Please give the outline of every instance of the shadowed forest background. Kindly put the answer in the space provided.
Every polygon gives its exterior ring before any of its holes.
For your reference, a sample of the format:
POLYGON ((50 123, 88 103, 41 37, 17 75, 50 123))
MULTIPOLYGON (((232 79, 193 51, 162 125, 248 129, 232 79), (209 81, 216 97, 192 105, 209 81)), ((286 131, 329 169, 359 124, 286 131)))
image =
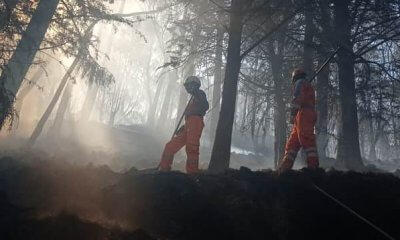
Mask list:
MULTIPOLYGON (((198 76, 211 106, 204 119, 205 126, 201 140, 200 168, 213 173, 228 174, 234 183, 223 182, 228 189, 233 186, 235 194, 241 196, 235 181, 249 181, 256 186, 264 183, 258 175, 247 178, 247 170, 275 169, 284 152, 285 144, 291 129, 289 118, 292 95, 291 71, 300 66, 311 76, 337 48, 341 47, 337 54, 313 81, 317 98, 317 114, 316 135, 321 168, 351 171, 400 174, 400 106, 400 1, 395 0, 156 0, 0 0, 0 157, 0 204, 7 210, 8 198, 16 205, 35 209, 35 216, 47 217, 68 210, 60 219, 74 225, 75 216, 108 226, 117 225, 123 229, 132 229, 132 216, 123 213, 132 206, 125 206, 121 199, 132 197, 132 193, 118 191, 131 184, 128 180, 136 179, 137 170, 157 167, 165 143, 169 140, 190 97, 182 85, 188 76, 198 76), (64 184, 58 174, 73 182, 74 177, 88 183, 83 188, 64 184), (49 183, 26 199, 22 189, 39 186, 43 183, 49 183), (77 203, 64 192, 57 191, 65 186, 75 196, 81 194, 77 203), (29 183, 37 175, 21 174, 29 170, 41 172, 38 182, 29 183), (55 192, 56 196, 47 206, 41 197, 55 192), (91 195, 92 191, 101 191, 103 202, 87 203, 99 197, 98 193, 91 195), (121 206, 116 211, 122 215, 116 216, 106 208, 114 205, 121 206), (230 168, 239 169, 246 176, 225 172, 230 168), (90 181, 82 171, 87 171, 90 181)), ((344 197, 351 200, 351 190, 344 187, 353 177, 363 185, 376 178, 372 185, 380 181, 378 176, 333 173, 318 179, 337 194, 344 189, 344 197), (337 178, 340 186, 332 187, 331 181, 337 178)), ((160 225, 145 225, 153 221, 138 213, 142 223, 161 236, 172 236, 176 239, 194 239, 208 236, 165 229, 160 225)), ((294 239, 282 221, 273 223, 286 234, 265 231, 258 236, 275 236, 280 239, 294 239)), ((236 209, 233 218, 258 211, 246 205, 247 200, 240 198, 243 205, 231 206, 224 210, 236 209)), ((384 225, 383 213, 396 213, 394 204, 377 215, 367 206, 360 206, 384 225)), ((182 150, 176 157, 173 169, 184 171, 186 156, 182 150)), ((179 173, 173 173, 171 180, 183 179, 185 189, 198 184, 179 173)), ((164 177, 144 176, 147 186, 155 187, 164 177)), ((292 216, 277 203, 277 208, 263 210, 277 215, 292 216)), ((305 167, 304 154, 298 154, 295 169, 305 167)), ((399 185, 399 179, 384 174, 384 181, 399 185)), ((112 234, 88 223, 87 227, 97 233, 112 234)), ((125 239, 124 230, 116 230, 114 239, 125 239)), ((209 221, 217 223, 225 217, 210 210, 216 217, 209 221)), ((394 199, 400 199, 399 192, 392 187, 389 192, 394 199)), ((214 178, 203 177, 206 183, 219 182, 214 178)), ((19 209, 8 212, 11 216, 20 216, 19 209)), ((223 187, 218 184, 212 192, 218 194, 223 187)), ((210 191, 199 198, 211 199, 210 191)), ((226 226, 240 226, 232 220, 226 226)), ((386 204, 382 199, 375 199, 377 204, 386 204)), ((59 222, 40 223, 41 227, 59 222)), ((272 185, 281 180, 268 179, 272 185)), ((135 185, 134 189, 141 193, 143 189, 135 185)), ((227 204, 223 200, 211 206, 227 204)), ((244 192, 251 194, 251 187, 244 192)))

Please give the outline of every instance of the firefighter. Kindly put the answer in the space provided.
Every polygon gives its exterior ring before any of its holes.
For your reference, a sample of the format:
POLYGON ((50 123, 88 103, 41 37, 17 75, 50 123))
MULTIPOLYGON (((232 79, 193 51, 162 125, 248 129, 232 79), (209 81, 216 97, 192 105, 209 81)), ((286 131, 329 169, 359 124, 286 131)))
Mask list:
POLYGON ((319 162, 316 144, 316 138, 314 132, 314 128, 317 118, 315 110, 315 91, 311 84, 307 79, 307 74, 301 69, 295 69, 292 74, 293 92, 293 99, 291 103, 291 112, 290 123, 293 125, 291 133, 285 148, 285 154, 278 167, 279 172, 283 172, 292 168, 298 152, 302 147, 305 152, 307 167, 311 169, 317 169, 319 166, 319 162))
POLYGON ((187 161, 186 164, 186 170, 188 174, 194 174, 198 172, 200 139, 204 125, 203 118, 209 107, 205 92, 200 89, 201 83, 198 77, 194 76, 190 76, 185 80, 184 87, 189 94, 193 96, 192 100, 189 102, 185 112, 185 124, 179 129, 174 137, 165 145, 160 164, 160 171, 170 171, 174 156, 183 146, 186 146, 187 161))

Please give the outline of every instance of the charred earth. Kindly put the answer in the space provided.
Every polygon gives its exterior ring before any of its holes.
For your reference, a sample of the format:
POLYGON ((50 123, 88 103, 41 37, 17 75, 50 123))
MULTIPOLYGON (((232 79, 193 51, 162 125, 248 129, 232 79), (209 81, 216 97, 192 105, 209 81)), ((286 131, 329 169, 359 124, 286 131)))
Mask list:
POLYGON ((80 166, 65 162, 46 160, 31 161, 17 160, 10 157, 3 157, 0 161, 0 239, 178 239, 386 239, 383 235, 316 190, 314 184, 328 192, 395 238, 400 238, 400 231, 396 217, 400 216, 400 179, 391 174, 357 173, 353 172, 323 171, 310 172, 305 170, 291 171, 279 176, 274 171, 263 171, 253 172, 246 168, 231 170, 219 175, 200 174, 196 176, 189 176, 180 172, 160 173, 145 173, 134 168, 122 173, 114 172, 106 166, 80 166))

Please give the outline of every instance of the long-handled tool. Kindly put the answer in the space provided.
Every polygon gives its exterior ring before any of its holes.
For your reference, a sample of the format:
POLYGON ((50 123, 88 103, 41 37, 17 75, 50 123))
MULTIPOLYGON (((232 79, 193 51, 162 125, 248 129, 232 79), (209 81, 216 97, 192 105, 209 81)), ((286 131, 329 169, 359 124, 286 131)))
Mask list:
POLYGON ((192 95, 185 108, 183 112, 175 129, 171 138, 172 139, 174 138, 178 131, 182 122, 188 107, 193 100, 194 96, 193 98, 193 95, 192 95))
POLYGON ((343 47, 341 46, 339 46, 330 56, 321 66, 314 74, 309 80, 309 82, 312 82, 319 74, 329 63, 343 47))
MULTIPOLYGON (((194 96, 192 95, 185 108, 183 112, 175 129, 172 135, 171 139, 173 139, 177 133, 180 127, 186 112, 188 107, 193 100, 194 96)), ((160 162, 157 166, 157 167, 141 170, 142 173, 153 173, 158 171, 160 167, 160 162)))

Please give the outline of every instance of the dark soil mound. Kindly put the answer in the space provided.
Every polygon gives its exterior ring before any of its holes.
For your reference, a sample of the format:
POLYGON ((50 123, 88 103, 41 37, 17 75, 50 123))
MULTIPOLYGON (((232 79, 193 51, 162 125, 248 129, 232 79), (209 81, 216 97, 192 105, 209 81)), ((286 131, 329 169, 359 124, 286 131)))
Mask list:
POLYGON ((224 174, 216 175, 200 174, 192 177, 179 172, 163 173, 145 173, 132 169, 125 173, 115 173, 105 166, 99 167, 89 166, 85 167, 47 161, 32 163, 25 163, 4 157, 0 162, 0 239, 189 239, 385 239, 385 237, 318 191, 313 184, 317 185, 396 238, 400 240, 400 230, 396 216, 400 216, 400 179, 390 174, 362 174, 353 172, 293 171, 279 176, 274 172, 253 172, 245 168, 228 171, 224 174))
POLYGON ((317 171, 319 172, 295 171, 278 176, 273 172, 252 172, 246 169, 238 171, 230 171, 223 175, 201 175, 192 177, 179 173, 171 173, 147 175, 134 175, 126 176, 117 184, 104 190, 104 204, 106 215, 110 218, 140 226, 150 232, 173 239, 385 239, 381 234, 316 190, 313 186, 314 183, 395 237, 400 237, 400 230, 392 217, 400 216, 400 179, 388 174, 367 174, 317 171))

